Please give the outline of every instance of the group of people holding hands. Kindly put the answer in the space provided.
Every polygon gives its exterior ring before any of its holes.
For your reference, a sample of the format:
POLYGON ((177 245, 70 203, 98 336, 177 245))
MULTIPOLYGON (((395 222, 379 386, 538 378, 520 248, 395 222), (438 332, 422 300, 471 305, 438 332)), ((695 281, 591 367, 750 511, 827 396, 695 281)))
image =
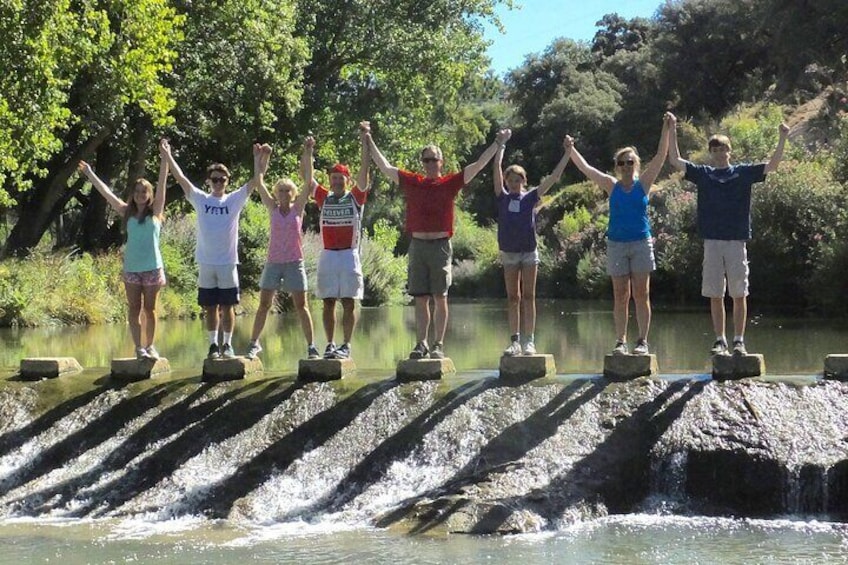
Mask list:
POLYGON ((504 356, 535 355, 535 290, 539 257, 536 238, 536 216, 543 196, 561 177, 569 161, 607 194, 610 210, 607 244, 607 271, 612 280, 616 338, 612 354, 629 354, 627 333, 630 299, 634 301, 638 334, 632 354, 649 354, 648 335, 651 321, 650 274, 656 268, 648 210, 649 197, 666 160, 696 186, 698 234, 704 239, 702 294, 710 299, 715 340, 711 353, 728 354, 731 349, 726 338, 724 296, 728 292, 733 302, 733 353, 745 354, 744 332, 747 313, 748 269, 746 242, 751 236, 751 188, 780 164, 789 129, 781 123, 777 147, 769 163, 731 165, 731 140, 719 134, 708 140, 709 164, 696 165, 679 157, 675 115, 665 113, 657 153, 643 168, 636 148, 624 147, 613 155, 613 175, 588 164, 569 135, 563 139, 563 154, 552 173, 536 187, 529 187, 526 171, 516 163, 502 170, 504 150, 512 131, 502 128, 477 160, 455 173, 444 173, 441 148, 429 144, 419 152, 423 174, 393 167, 375 144, 368 121, 360 122, 361 163, 354 181, 347 164, 335 164, 328 171, 329 188, 320 184, 314 176, 314 138, 306 137, 300 162, 302 184, 287 178, 279 179, 270 191, 264 181, 272 151, 270 145, 253 145, 253 178, 236 190, 228 193, 230 171, 218 162, 207 167, 204 191, 198 188, 183 174, 164 138, 159 144, 160 172, 156 189, 145 179, 137 179, 125 203, 81 160, 79 169, 125 221, 127 236, 122 273, 129 306, 130 329, 138 358, 158 358, 155 340, 157 294, 166 281, 159 243, 167 177, 172 174, 197 213, 198 303, 204 311, 210 358, 235 358, 232 338, 240 292, 237 265, 238 222, 241 211, 255 189, 271 217, 268 256, 260 281, 260 299, 246 356, 254 359, 262 350, 260 338, 277 290, 290 292, 305 340, 307 359, 350 359, 351 340, 357 321, 356 301, 363 298, 364 282, 359 250, 363 210, 370 190, 369 167, 371 161, 405 196, 405 227, 409 238, 407 291, 415 302, 416 342, 408 358, 444 359, 451 274, 455 198, 493 159, 493 181, 498 213, 498 240, 508 301, 509 340, 504 356), (318 261, 316 294, 323 302, 322 320, 327 344, 322 354, 316 345, 306 294, 307 285, 302 242, 302 220, 310 195, 318 204, 323 247, 318 261), (341 340, 336 344, 336 302, 342 303, 341 340))

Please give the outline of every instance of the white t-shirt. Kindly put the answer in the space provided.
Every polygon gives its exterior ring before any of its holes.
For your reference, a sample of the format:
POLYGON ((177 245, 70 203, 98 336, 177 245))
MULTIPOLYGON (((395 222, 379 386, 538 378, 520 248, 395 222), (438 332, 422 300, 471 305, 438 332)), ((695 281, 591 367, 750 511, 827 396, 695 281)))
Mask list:
POLYGON ((226 194, 219 198, 192 186, 191 203, 197 211, 197 224, 198 228, 195 257, 198 264, 221 265, 238 264, 238 225, 240 214, 246 203, 249 195, 248 187, 246 183, 237 190, 226 194))

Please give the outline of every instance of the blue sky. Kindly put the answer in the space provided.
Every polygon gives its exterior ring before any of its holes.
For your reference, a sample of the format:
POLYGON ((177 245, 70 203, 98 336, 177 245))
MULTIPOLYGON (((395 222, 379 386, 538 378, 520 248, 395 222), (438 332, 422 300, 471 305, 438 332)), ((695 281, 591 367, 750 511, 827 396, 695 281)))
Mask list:
POLYGON ((651 17, 664 0, 515 0, 521 8, 509 10, 504 7, 499 8, 498 14, 505 28, 505 34, 501 34, 493 27, 487 25, 486 38, 493 42, 487 52, 492 61, 492 67, 498 76, 523 64, 526 55, 544 51, 554 39, 562 37, 577 40, 591 40, 597 30, 595 24, 603 15, 614 12, 625 18, 642 17, 651 17))

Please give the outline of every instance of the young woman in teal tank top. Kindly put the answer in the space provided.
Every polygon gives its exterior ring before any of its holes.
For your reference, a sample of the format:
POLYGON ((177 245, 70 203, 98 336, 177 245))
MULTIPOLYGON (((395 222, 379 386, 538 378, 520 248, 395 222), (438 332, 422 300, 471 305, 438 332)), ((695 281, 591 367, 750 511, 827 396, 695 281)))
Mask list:
POLYGON ((127 228, 127 244, 125 250, 123 276, 127 298, 130 332, 135 345, 136 355, 139 359, 145 358, 158 359, 159 355, 154 345, 157 317, 156 308, 159 291, 165 283, 164 269, 159 248, 159 228, 163 219, 165 199, 165 185, 168 174, 167 160, 161 158, 160 145, 160 166, 158 183, 155 191, 150 182, 142 178, 137 179, 128 193, 126 202, 115 194, 94 172, 89 164, 84 161, 79 162, 78 169, 123 219, 127 228))

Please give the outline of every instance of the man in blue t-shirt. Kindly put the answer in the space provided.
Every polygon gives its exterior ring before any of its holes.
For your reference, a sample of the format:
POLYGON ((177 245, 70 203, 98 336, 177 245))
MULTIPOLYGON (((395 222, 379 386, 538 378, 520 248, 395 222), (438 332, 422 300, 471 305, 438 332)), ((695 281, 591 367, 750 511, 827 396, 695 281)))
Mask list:
POLYGON ((731 145, 729 138, 723 135, 713 135, 708 142, 710 165, 696 165, 680 158, 676 129, 676 120, 673 116, 670 130, 669 161, 672 166, 685 173, 685 179, 697 185, 697 219, 698 233, 704 240, 704 255, 702 279, 702 295, 710 298, 712 321, 716 337, 712 350, 712 354, 728 354, 728 347, 725 332, 725 312, 724 297, 726 288, 733 301, 733 322, 734 328, 733 353, 745 356, 744 334, 747 314, 748 276, 749 272, 746 245, 746 241, 751 239, 751 190, 754 183, 764 181, 767 174, 776 171, 782 158, 789 129, 785 124, 780 124, 778 144, 773 155, 768 163, 730 165, 731 145))

